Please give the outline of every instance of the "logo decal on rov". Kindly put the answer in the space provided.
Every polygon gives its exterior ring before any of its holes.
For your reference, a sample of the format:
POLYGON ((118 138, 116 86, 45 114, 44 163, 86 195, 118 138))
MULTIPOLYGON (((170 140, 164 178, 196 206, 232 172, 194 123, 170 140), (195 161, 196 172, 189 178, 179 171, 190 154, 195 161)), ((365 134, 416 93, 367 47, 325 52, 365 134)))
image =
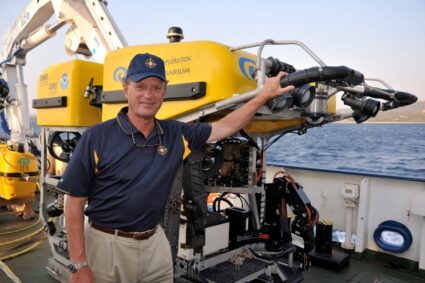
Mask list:
POLYGON ((61 79, 61 87, 62 89, 66 89, 68 86, 68 77, 67 73, 63 73, 65 74, 62 74, 61 79))
POLYGON ((26 158, 21 158, 17 160, 19 161, 18 162, 20 171, 29 171, 30 159, 26 158))
POLYGON ((250 58, 242 57, 239 60, 239 67, 243 75, 249 80, 253 80, 253 74, 255 70, 256 66, 256 62, 250 58))
POLYGON ((127 69, 125 67, 121 66, 120 66, 116 68, 113 73, 113 77, 114 81, 119 82, 123 82, 124 78, 126 77, 127 69))

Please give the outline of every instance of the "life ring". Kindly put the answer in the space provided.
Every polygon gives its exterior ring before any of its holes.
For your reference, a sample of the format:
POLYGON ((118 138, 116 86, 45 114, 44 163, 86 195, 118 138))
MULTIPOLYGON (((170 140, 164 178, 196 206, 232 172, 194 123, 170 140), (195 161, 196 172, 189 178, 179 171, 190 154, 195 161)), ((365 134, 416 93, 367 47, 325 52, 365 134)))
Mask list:
POLYGON ((374 232, 373 236, 374 240, 379 247, 385 250, 397 253, 401 253, 409 249, 411 245, 413 240, 412 235, 410 231, 406 226, 399 222, 391 220, 389 220, 381 223, 378 227, 374 232), (403 237, 403 245, 398 245, 388 242, 383 239, 382 234, 385 231, 395 232, 399 234, 403 237))

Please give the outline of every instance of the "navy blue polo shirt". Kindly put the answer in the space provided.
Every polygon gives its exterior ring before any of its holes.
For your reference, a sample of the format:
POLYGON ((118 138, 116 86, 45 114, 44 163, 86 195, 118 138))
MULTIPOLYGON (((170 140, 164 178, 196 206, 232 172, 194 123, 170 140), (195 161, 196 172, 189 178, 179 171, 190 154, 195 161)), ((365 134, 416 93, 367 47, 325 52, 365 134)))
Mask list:
POLYGON ((121 110, 117 117, 94 126, 87 130, 80 139, 64 174, 57 187, 73 196, 82 197, 88 197, 88 205, 84 212, 97 225, 128 231, 144 231, 153 228, 158 224, 164 210, 165 204, 178 168, 182 163, 186 145, 191 149, 199 149, 204 145, 211 133, 211 127, 208 123, 188 124, 172 120, 156 120, 154 130, 146 139, 130 122, 126 114, 128 110, 127 106, 121 110), (137 146, 133 143, 133 136, 135 142, 137 146))

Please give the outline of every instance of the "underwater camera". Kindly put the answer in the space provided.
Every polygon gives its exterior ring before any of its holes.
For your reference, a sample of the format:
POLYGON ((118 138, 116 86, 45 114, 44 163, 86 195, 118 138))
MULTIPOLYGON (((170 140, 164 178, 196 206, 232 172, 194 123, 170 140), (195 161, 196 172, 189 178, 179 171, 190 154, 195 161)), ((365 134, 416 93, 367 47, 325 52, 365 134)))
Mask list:
POLYGON ((306 84, 295 88, 292 92, 286 93, 280 96, 270 100, 266 103, 271 112, 275 114, 294 106, 296 106, 300 108, 304 108, 310 105, 314 98, 316 93, 315 87, 308 84, 306 84))
POLYGON ((344 104, 350 106, 353 110, 353 118, 358 124, 363 122, 372 117, 376 116, 380 109, 380 102, 376 100, 372 99, 367 99, 363 97, 361 98, 356 98, 354 95, 344 94, 342 98, 344 104))

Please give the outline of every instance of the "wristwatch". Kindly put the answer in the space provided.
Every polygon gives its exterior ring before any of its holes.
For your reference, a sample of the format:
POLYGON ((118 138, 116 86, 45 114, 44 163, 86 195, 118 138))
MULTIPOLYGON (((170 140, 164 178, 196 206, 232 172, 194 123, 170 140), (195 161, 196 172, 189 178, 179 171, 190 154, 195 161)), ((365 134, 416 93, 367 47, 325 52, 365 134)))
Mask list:
POLYGON ((83 268, 87 266, 88 266, 88 265, 87 261, 82 261, 84 262, 76 263, 72 263, 67 266, 69 272, 74 273, 83 268))

